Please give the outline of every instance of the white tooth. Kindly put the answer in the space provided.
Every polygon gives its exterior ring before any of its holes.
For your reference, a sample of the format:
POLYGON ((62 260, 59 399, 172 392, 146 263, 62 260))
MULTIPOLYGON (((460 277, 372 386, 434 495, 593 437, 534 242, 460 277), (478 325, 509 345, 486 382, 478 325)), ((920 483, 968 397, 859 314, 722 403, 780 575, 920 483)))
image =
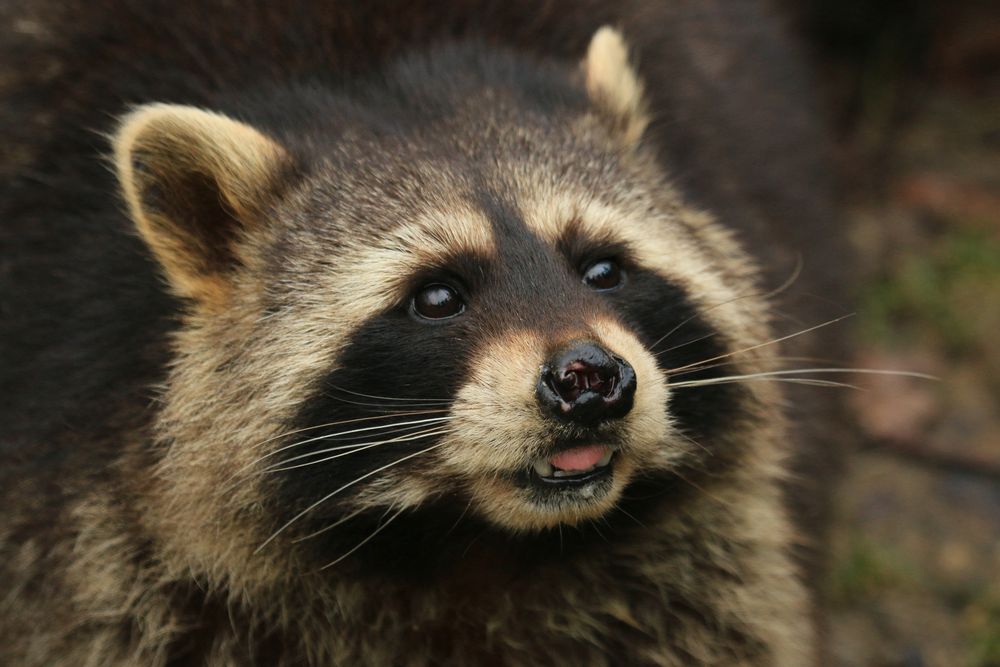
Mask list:
POLYGON ((596 467, 603 467, 609 464, 613 454, 612 450, 609 449, 605 455, 600 459, 596 465, 596 467))
POLYGON ((549 477, 553 475, 553 466, 547 461, 539 459, 533 463, 533 467, 536 473, 544 477, 549 477))

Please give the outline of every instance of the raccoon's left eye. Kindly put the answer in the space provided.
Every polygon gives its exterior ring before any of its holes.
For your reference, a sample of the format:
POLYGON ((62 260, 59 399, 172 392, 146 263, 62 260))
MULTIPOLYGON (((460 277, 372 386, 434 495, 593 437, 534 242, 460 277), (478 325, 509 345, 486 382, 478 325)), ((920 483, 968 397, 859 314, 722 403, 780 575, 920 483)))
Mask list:
POLYGON ((461 314, 465 309, 465 304, 460 294, 453 288, 445 284, 437 283, 423 286, 414 296, 411 303, 411 309, 414 314, 423 319, 436 320, 451 318, 461 314))
POLYGON ((624 273, 621 267, 615 260, 609 259, 604 259, 592 263, 586 267, 583 273, 583 283, 595 290, 602 291, 612 290, 620 287, 624 279, 624 273))

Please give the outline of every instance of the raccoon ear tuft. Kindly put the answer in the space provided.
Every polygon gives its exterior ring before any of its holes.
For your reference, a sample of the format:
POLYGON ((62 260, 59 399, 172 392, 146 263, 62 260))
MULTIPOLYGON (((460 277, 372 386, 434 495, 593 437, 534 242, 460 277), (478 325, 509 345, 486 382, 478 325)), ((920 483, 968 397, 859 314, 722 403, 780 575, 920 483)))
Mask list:
POLYGON ((582 64, 585 75, 586 88, 589 96, 594 104, 612 124, 614 129, 621 135, 627 145, 632 145, 640 139, 648 123, 648 117, 642 82, 629 60, 628 46, 620 31, 609 26, 603 26, 597 30, 591 39, 586 56, 582 64))
POLYGON ((224 302, 230 291, 232 270, 241 264, 241 243, 254 229, 264 225, 262 215, 292 170, 292 161, 282 147, 252 127, 216 113, 182 105, 154 104, 141 106, 124 118, 114 138, 116 169, 133 221, 163 268, 173 290, 180 295, 209 305, 224 302))

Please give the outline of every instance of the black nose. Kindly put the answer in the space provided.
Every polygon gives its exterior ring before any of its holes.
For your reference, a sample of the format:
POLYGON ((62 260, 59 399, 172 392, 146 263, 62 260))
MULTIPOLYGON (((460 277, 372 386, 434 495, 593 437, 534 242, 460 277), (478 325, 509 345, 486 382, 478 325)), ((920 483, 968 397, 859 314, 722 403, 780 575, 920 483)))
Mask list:
POLYGON ((583 424, 592 425, 602 421, 623 417, 631 410, 636 388, 636 377, 633 369, 625 360, 610 353, 595 343, 589 342, 575 342, 557 354, 543 368, 537 387, 537 397, 542 408, 558 418, 583 424))

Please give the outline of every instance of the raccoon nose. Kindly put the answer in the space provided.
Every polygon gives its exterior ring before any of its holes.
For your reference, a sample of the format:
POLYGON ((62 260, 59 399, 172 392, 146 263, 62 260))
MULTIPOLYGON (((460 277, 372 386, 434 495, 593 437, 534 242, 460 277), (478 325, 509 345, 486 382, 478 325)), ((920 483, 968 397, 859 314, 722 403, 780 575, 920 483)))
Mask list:
POLYGON ((612 354, 597 344, 590 342, 575 342, 557 354, 544 366, 537 387, 537 397, 542 408, 558 418, 582 424, 592 425, 602 421, 623 417, 631 410, 636 386, 636 377, 633 369, 625 360, 612 354))

